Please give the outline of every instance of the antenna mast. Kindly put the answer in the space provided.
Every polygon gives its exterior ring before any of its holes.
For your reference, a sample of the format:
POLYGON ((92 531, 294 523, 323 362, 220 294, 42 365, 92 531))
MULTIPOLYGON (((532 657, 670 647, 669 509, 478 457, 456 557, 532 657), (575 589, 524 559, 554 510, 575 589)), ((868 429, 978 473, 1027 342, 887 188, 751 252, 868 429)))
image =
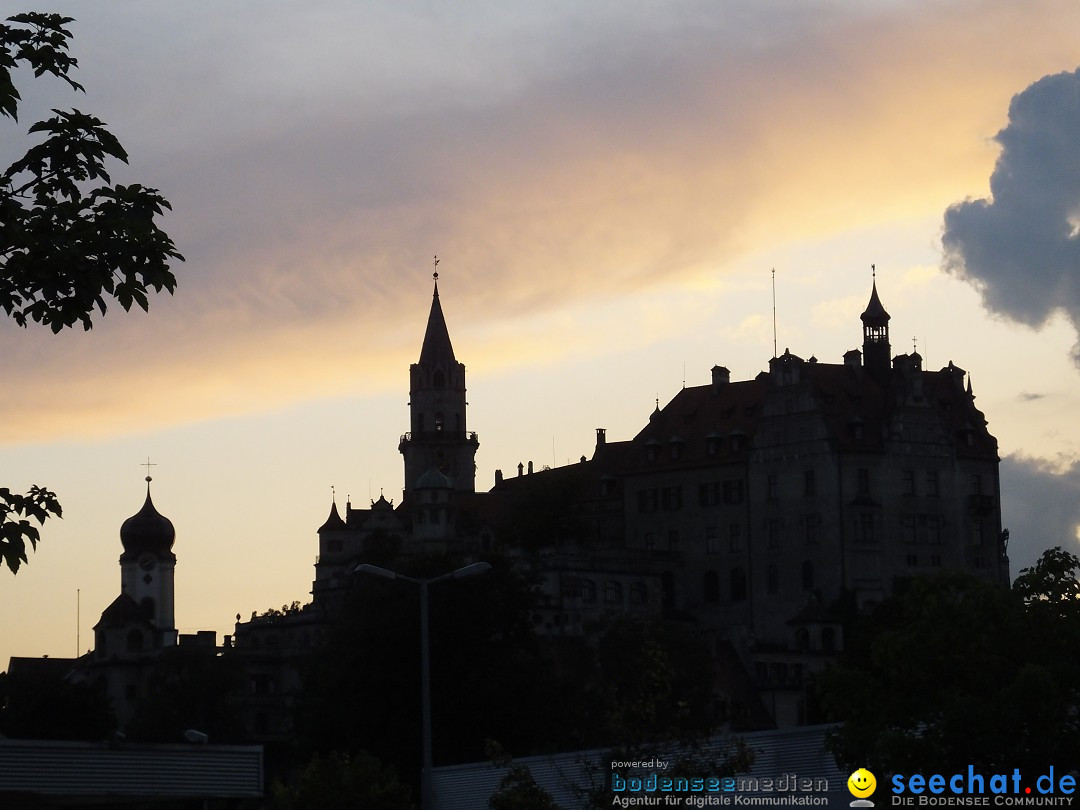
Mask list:
POLYGON ((773 357, 777 357, 777 339, 776 316, 776 297, 775 274, 775 267, 772 270, 772 303, 773 325, 773 338, 774 350, 773 357))

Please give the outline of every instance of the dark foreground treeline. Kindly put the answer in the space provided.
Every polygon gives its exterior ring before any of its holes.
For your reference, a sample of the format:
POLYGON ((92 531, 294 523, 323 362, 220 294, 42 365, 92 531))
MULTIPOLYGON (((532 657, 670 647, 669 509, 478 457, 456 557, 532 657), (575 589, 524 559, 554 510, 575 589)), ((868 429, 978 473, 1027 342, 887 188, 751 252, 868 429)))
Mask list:
MULTIPOLYGON (((845 721, 832 740, 840 764, 879 772, 957 772, 967 767, 1074 770, 1080 762, 1080 559, 1054 548, 1007 589, 952 573, 898 584, 898 593, 868 616, 850 615, 845 631, 845 653, 812 684, 808 721, 845 721)), ((638 750, 659 739, 699 740, 717 727, 751 717, 753 707, 716 700, 717 664, 712 648, 686 617, 611 618, 592 627, 586 638, 552 638, 535 632, 536 595, 533 582, 497 560, 485 576, 443 583, 430 588, 431 689, 434 762, 445 764, 599 747, 638 750)), ((289 741, 267 744, 266 758, 271 805, 282 808, 356 806, 397 810, 415 803, 420 753, 420 679, 418 594, 415 585, 369 577, 360 579, 325 643, 300 664, 305 689, 290 697, 293 733, 289 741)), ((205 729, 214 742, 246 743, 245 697, 250 687, 240 656, 161 656, 154 688, 125 732, 127 740, 174 741, 188 728, 205 729)), ((13 737, 108 739, 117 729, 101 695, 85 684, 16 683, 0 676, 0 733, 13 737)), ((496 801, 499 810, 553 806, 522 772, 516 772, 496 801)), ((401 572, 432 577, 455 567, 460 561, 440 557, 401 564, 401 572)))

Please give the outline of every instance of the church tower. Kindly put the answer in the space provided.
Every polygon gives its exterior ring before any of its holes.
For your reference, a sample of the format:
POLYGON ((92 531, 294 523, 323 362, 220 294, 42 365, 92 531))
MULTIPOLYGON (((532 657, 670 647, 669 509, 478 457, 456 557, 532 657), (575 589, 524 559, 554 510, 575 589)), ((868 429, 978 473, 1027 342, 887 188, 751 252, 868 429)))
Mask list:
POLYGON ((872 267, 875 276, 870 301, 861 316, 863 327, 863 363, 870 375, 882 385, 886 384, 889 378, 891 362, 891 353, 888 324, 890 316, 881 303, 876 288, 876 269, 872 267))
POLYGON ((154 626, 160 637, 160 646, 170 646, 176 643, 176 634, 174 612, 174 572, 177 556, 171 551, 175 538, 175 530, 171 521, 157 512, 150 495, 151 476, 146 476, 147 492, 144 504, 138 513, 124 521, 120 530, 123 552, 120 557, 122 597, 126 596, 141 608, 143 614, 154 626))
POLYGON ((437 271, 434 277, 434 293, 419 360, 410 366, 410 432, 403 435, 398 447, 404 458, 404 488, 406 495, 414 491, 422 476, 434 468, 449 480, 454 491, 475 492, 475 456, 479 443, 476 434, 467 432, 465 366, 456 360, 440 302, 437 271))

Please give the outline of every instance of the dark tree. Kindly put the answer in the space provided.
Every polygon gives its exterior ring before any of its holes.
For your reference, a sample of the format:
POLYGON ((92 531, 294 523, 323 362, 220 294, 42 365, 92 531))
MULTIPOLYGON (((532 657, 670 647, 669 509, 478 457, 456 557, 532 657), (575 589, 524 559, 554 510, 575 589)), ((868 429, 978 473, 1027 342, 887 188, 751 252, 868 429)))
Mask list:
MULTIPOLYGON (((1080 722, 1075 711, 1080 702, 1080 616, 1064 596, 1070 589, 1057 550, 1046 552, 1035 568, 1024 571, 1013 590, 956 573, 915 580, 906 594, 887 600, 852 633, 843 659, 820 677, 819 692, 828 719, 844 721, 830 742, 840 764, 881 772, 949 772, 972 765, 978 770, 1001 767, 1040 768, 1052 763, 1066 771, 1080 763, 1080 722)), ((1074 557, 1070 564, 1074 584, 1076 565, 1074 557)))
MULTIPOLYGON (((0 174, 0 308, 21 327, 33 321, 56 331, 79 324, 90 330, 95 313, 104 314, 111 299, 127 311, 134 303, 146 311, 150 290, 174 292, 176 281, 168 263, 183 260, 169 236, 154 222, 170 205, 153 187, 113 184, 105 163, 110 159, 127 162, 126 151, 98 118, 76 110, 53 110, 53 117, 28 127, 33 143, 25 154, 0 174)), ((74 91, 84 90, 70 75, 78 61, 68 53, 70 18, 58 14, 24 13, 0 22, 0 115, 16 123, 21 96, 14 82, 17 69, 26 68, 37 78, 49 74, 66 82, 74 91)), ((35 486, 25 495, 12 495, 9 489, 0 489, 0 555, 14 573, 26 559, 26 543, 35 548, 40 534, 25 518, 42 522, 49 516, 62 514, 54 494, 35 486)))
POLYGON ((0 672, 0 736, 28 739, 76 740, 96 741, 108 738, 116 728, 116 720, 100 685, 68 681, 56 672, 45 674, 37 672, 24 676, 0 672))
POLYGON ((148 693, 139 703, 136 713, 124 731, 130 740, 144 742, 182 742, 186 730, 193 729, 206 733, 211 741, 217 743, 239 743, 245 741, 239 702, 241 691, 246 684, 238 661, 228 656, 216 656, 213 650, 175 646, 163 651, 155 661, 148 680, 148 693))
POLYGON ((276 781, 272 789, 273 800, 270 806, 275 810, 324 810, 328 808, 364 808, 368 810, 415 810, 408 788, 399 781, 395 772, 364 751, 351 756, 334 752, 324 756, 315 754, 308 763, 298 769, 287 782, 276 781))
POLYGON ((12 572, 16 574, 21 564, 27 561, 26 547, 27 541, 34 549, 40 537, 39 529, 31 523, 31 518, 41 525, 51 515, 62 516, 62 509, 54 494, 48 490, 35 486, 25 495, 11 493, 7 487, 0 487, 0 557, 12 572))
MULTIPOLYGON (((495 738, 514 751, 548 750, 553 725, 547 708, 555 704, 554 687, 545 655, 530 625, 534 596, 530 583, 504 562, 491 557, 492 570, 480 577, 438 583, 429 589, 433 752, 436 765, 485 759, 485 740, 495 738)), ((370 752, 412 781, 420 766, 420 686, 418 590, 414 584, 357 575, 341 621, 303 674, 304 688, 297 706, 296 723, 303 747, 316 751, 370 752)), ((437 576, 462 566, 462 560, 441 557, 392 563, 394 570, 416 577, 437 576)))
MULTIPOLYGON (((636 761, 651 759, 660 749, 673 759, 667 775, 692 777, 733 775, 750 769, 755 754, 738 739, 720 750, 709 744, 709 737, 716 729, 718 720, 714 699, 715 668, 702 641, 692 625, 645 617, 615 616, 593 632, 590 670, 566 682, 566 691, 573 691, 574 682, 584 685, 584 705, 591 705, 595 736, 591 747, 608 747, 612 753, 605 760, 636 761)), ((611 807, 615 796, 611 791, 611 771, 602 764, 584 763, 588 776, 587 784, 578 786, 580 806, 592 808, 611 807)), ((621 776, 631 775, 627 769, 621 769, 621 776)))
POLYGON ((1053 617, 1064 620, 1080 618, 1080 582, 1077 577, 1080 570, 1080 558, 1058 547, 1045 551, 1033 567, 1022 569, 1013 586, 1014 591, 1024 600, 1030 610, 1037 613, 1048 613, 1053 617))

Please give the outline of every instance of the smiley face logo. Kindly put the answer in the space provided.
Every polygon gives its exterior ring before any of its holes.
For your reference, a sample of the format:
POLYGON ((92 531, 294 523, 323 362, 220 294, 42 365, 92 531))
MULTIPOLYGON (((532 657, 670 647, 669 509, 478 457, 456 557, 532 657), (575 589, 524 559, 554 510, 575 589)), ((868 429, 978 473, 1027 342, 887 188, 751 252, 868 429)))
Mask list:
POLYGON ((849 776, 847 783, 850 793, 857 798, 862 799, 867 797, 874 793, 876 786, 876 779, 873 773, 864 768, 860 768, 849 776))

